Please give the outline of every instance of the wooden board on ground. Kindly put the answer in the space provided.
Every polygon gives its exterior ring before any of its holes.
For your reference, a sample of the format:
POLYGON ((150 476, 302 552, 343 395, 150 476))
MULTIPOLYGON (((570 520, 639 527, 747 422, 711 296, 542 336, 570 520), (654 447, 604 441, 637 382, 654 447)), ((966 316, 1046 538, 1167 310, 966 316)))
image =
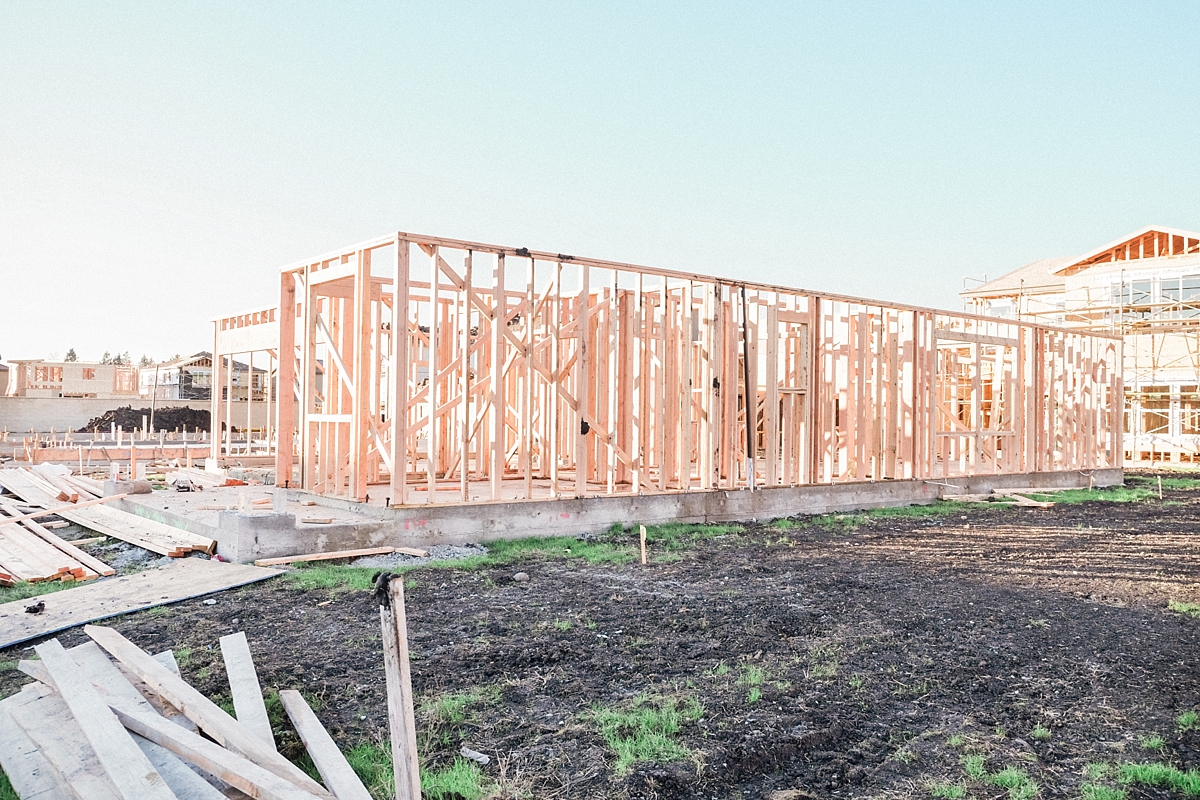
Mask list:
POLYGON ((262 559, 258 559, 253 563, 257 566, 270 566, 313 561, 341 559, 390 554, 396 551, 400 548, 386 546, 379 547, 308 554, 262 559))
POLYGON ((273 577, 282 572, 252 566, 217 562, 198 558, 187 558, 131 575, 106 579, 91 584, 44 595, 46 610, 35 616, 25 613, 25 608, 37 599, 33 598, 0 604, 0 649, 61 630, 138 610, 176 602, 273 577))
POLYGON ((72 800, 66 788, 60 785, 51 766, 45 756, 16 723, 10 714, 10 709, 34 700, 36 690, 20 691, 0 702, 0 769, 4 770, 17 794, 23 800, 72 800))
POLYGON ((277 749, 259 681, 254 666, 245 633, 239 632, 221 637, 219 643, 227 674, 237 719, 269 747, 277 749))
MULTIPOLYGON (((69 510, 57 510, 58 516, 85 527, 163 555, 178 557, 197 550, 211 553, 215 551, 216 541, 210 538, 196 535, 170 525, 104 505, 85 506, 81 503, 69 510)), ((48 508, 56 505, 52 489, 35 475, 26 470, 0 470, 0 485, 28 502, 48 508)))
POLYGON ((149 760, 109 709, 97 690, 56 638, 36 647, 59 692, 98 759, 109 781, 126 800, 177 800, 149 760))
POLYGON ((326 785, 338 800, 371 800, 371 796, 299 691, 286 689, 279 692, 280 700, 326 785))

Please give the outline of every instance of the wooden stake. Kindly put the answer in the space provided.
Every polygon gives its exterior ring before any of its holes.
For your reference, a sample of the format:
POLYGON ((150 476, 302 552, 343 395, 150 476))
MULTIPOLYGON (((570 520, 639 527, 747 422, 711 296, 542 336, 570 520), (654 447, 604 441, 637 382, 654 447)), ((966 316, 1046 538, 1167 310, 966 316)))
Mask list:
POLYGON ((647 565, 647 533, 645 525, 640 525, 640 539, 641 561, 643 565, 647 565))
POLYGON ((421 794, 407 633, 403 582, 403 578, 394 578, 387 584, 389 606, 381 605, 380 610, 391 741, 394 768, 396 800, 420 800, 421 794))

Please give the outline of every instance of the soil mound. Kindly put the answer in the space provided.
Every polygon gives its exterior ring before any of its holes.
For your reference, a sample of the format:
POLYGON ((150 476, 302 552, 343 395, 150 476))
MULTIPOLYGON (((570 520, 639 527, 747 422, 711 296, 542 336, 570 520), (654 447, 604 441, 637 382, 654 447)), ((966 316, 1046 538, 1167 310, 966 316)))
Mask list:
MULTIPOLYGON (((185 406, 158 408, 154 410, 154 429, 170 431, 186 428, 190 433, 198 428, 204 431, 210 431, 210 411, 194 409, 185 406)), ((75 432, 87 433, 95 430, 108 431, 114 423, 127 431, 143 426, 143 416, 149 419, 151 412, 150 408, 133 409, 130 405, 112 410, 92 419, 75 432)))

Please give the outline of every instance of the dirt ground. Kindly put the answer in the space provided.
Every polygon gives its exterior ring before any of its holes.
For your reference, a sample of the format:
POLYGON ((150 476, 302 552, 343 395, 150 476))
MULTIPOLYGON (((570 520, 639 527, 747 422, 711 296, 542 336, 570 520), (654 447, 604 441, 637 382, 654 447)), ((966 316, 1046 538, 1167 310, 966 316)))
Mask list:
MULTIPOLYGON (((1086 764, 1155 760, 1200 769, 1200 729, 1179 730, 1177 715, 1200 707, 1199 620, 1168 609, 1168 601, 1200 602, 1200 561, 1196 551, 1200 489, 1180 489, 1142 502, 1061 504, 1049 509, 964 507, 961 513, 872 519, 854 528, 855 516, 790 529, 755 524, 651 564, 592 564, 560 558, 482 570, 430 569, 408 573, 408 617, 425 768, 451 763, 463 745, 492 757, 482 772, 513 794, 539 798, 682 798, 929 797, 935 782, 965 786, 969 797, 1018 797, 1008 788, 964 773, 964 758, 979 756, 990 775, 1010 765, 1027 772, 1042 797, 1080 797, 1086 764), (621 774, 595 720, 595 708, 632 709, 642 695, 647 706, 693 703, 676 739, 691 755, 670 763, 640 763, 621 774), (437 697, 473 692, 457 717, 434 706, 437 697)), ((146 650, 184 649, 184 675, 209 696, 229 694, 216 640, 226 633, 245 629, 265 689, 301 688, 321 704, 320 715, 343 747, 386 736, 387 721, 377 605, 364 590, 292 588, 278 580, 215 595, 215 606, 196 601, 124 617, 111 624, 146 650)), ((1130 799, 1179 796, 1161 788, 1126 787, 1130 799)), ((0 694, 12 693, 24 676, 0 672, 0 694)), ((85 640, 75 629, 60 636, 67 647, 85 640)), ((25 657, 17 648, 0 659, 25 657)))

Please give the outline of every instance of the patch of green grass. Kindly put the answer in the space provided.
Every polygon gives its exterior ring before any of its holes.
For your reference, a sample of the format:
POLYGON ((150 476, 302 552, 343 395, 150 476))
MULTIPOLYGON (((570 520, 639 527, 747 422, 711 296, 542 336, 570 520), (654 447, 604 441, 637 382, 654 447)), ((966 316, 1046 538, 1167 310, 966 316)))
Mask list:
POLYGON ((1139 743, 1142 748, 1148 750, 1162 750, 1165 746, 1165 741, 1163 737, 1158 735, 1139 736, 1139 743))
POLYGON ((475 688, 458 692, 451 692, 423 700, 420 705, 421 714, 428 717, 436 724, 441 723, 451 725, 459 725, 468 719, 468 710, 471 706, 495 702, 499 697, 499 688, 492 686, 475 688))
POLYGON ((1025 771, 1010 765, 998 772, 987 777, 988 782, 1008 790, 1010 800, 1027 800, 1038 794, 1038 786, 1025 771))
POLYGON ((1085 777, 1092 781, 1106 779, 1112 772, 1113 768, 1111 764, 1104 762, 1093 762, 1085 765, 1084 770, 1085 777))
POLYGON ((1200 603, 1193 603, 1178 601, 1171 598, 1168 603, 1168 608, 1172 611, 1194 618, 1200 618, 1200 603))
POLYGON ((486 795, 485 779, 478 765, 463 758, 456 758, 450 766, 441 770, 422 771, 421 778, 422 796, 435 800, 479 800, 486 795))
POLYGON ((957 734, 947 738, 947 745, 953 747, 960 747, 966 744, 966 737, 962 735, 957 734))
POLYGON ((1176 724, 1179 731, 1183 732, 1191 730, 1197 727, 1200 722, 1200 716, 1194 711, 1189 710, 1179 715, 1176 720, 1176 724))
POLYGON ((951 501, 938 500, 930 504, 914 505, 874 509, 864 512, 867 517, 873 519, 900 518, 913 518, 950 515, 956 513, 961 514, 964 510, 963 504, 951 501))
POLYGON ((961 761, 964 770, 969 777, 976 780, 980 780, 986 777, 987 773, 986 769, 984 756, 980 754, 971 754, 963 757, 961 761))
POLYGON ((1048 729, 1039 722, 1031 731, 1030 736, 1036 740, 1047 740, 1051 738, 1051 731, 1048 729))
MULTIPOLYGON (((1200 479, 1181 477, 1161 477, 1162 487, 1166 489, 1189 489, 1200 488, 1200 479)), ((1157 492, 1159 476, 1131 475, 1125 475, 1125 482, 1126 486, 1153 488, 1157 492)))
POLYGON ((833 677, 837 674, 840 664, 840 649, 833 645, 814 648, 809 654, 810 666, 808 673, 810 677, 818 679, 833 677))
POLYGON ((20 800, 16 792, 13 788, 6 774, 0 769, 0 800, 20 800))
POLYGON ((190 666, 192 655, 192 648, 184 647, 174 649, 173 653, 177 665, 181 671, 190 666))
POLYGON ((1127 793, 1123 790, 1095 783, 1082 783, 1080 789, 1083 800, 1125 800, 1127 793))
POLYGON ((390 797, 394 791, 394 776, 391 749, 388 744, 364 743, 353 747, 345 753, 347 761, 373 797, 390 797))
POLYGON ((932 781, 926 784, 926 788, 933 797, 946 798, 949 800, 960 800, 966 796, 966 787, 961 783, 955 783, 936 781, 932 781))
POLYGON ((564 632, 570 630, 572 626, 570 622, 565 620, 556 620, 552 625, 558 630, 564 632))
POLYGON ((1115 486, 1098 489, 1073 489, 1056 492, 1038 493, 1027 493, 1026 497, 1040 501, 1047 501, 1065 504, 1074 504, 1088 502, 1137 502, 1157 497, 1157 491, 1146 488, 1137 488, 1121 486, 1115 486))
POLYGON ((852 689, 860 689, 865 686, 867 681, 866 676, 861 673, 854 673, 848 678, 848 683, 852 689))
POLYGON ((747 698, 747 703, 752 704, 758 702, 761 698, 761 689, 758 687, 753 687, 748 691, 747 698))
POLYGON ((731 670, 730 666, 723 660, 717 663, 717 665, 704 674, 707 677, 722 677, 728 674, 731 670))
POLYGON ((703 540, 740 533, 745 529, 739 525, 712 525, 689 523, 667 523, 659 525, 647 526, 647 545, 656 549, 679 550, 691 548, 703 540))
POLYGON ((672 696, 656 698, 641 694, 631 702, 629 709, 618 709, 595 706, 589 715, 617 759, 613 769, 619 774, 626 774, 634 764, 645 762, 674 762, 693 758, 694 753, 677 740, 682 723, 697 721, 703 714, 703 707, 693 698, 680 699, 672 696))
POLYGON ((20 581, 9 587, 0 587, 0 603, 28 599, 72 588, 78 584, 73 581, 46 581, 35 583, 20 581))
POLYGON ((0 660, 0 673, 16 670, 18 669, 18 662, 10 660, 0 660))
POLYGON ((1119 778, 1121 782, 1171 788, 1189 796, 1200 796, 1200 771, 1194 770, 1182 771, 1172 765, 1148 762, 1134 764, 1130 763, 1120 765, 1119 778))
POLYGON ((372 568, 328 564, 323 562, 302 562, 277 580, 281 580, 291 587, 304 590, 321 589, 331 589, 341 591, 349 591, 353 590, 366 591, 372 589, 371 576, 379 571, 372 568))

